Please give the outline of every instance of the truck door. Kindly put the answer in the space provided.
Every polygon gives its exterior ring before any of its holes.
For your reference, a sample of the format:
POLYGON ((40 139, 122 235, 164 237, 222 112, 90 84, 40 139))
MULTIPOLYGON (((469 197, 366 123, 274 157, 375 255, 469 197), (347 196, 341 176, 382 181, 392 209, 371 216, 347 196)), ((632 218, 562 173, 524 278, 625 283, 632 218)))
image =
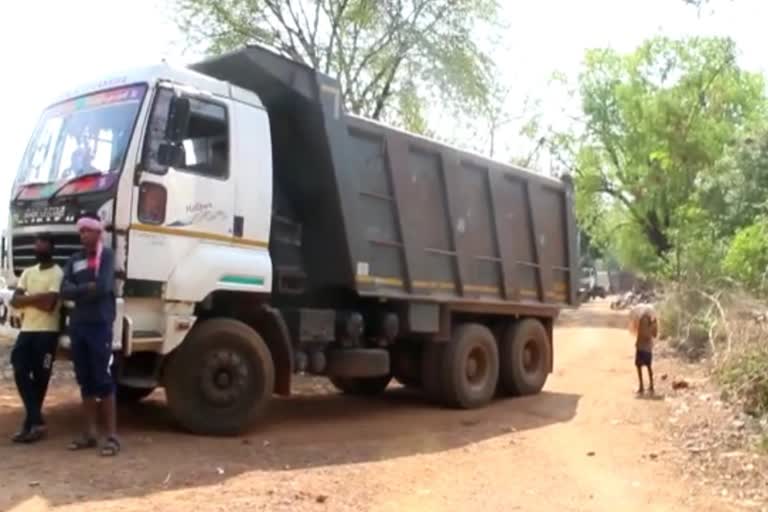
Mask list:
MULTIPOLYGON (((236 224, 234 220, 233 181, 230 177, 230 105, 228 100, 171 87, 159 87, 154 98, 143 148, 142 162, 137 170, 137 191, 133 196, 131 228, 129 234, 128 278, 166 283, 183 260, 199 252, 201 245, 220 246, 231 240, 236 224)), ((199 272, 204 273, 207 268, 199 268, 199 272)))

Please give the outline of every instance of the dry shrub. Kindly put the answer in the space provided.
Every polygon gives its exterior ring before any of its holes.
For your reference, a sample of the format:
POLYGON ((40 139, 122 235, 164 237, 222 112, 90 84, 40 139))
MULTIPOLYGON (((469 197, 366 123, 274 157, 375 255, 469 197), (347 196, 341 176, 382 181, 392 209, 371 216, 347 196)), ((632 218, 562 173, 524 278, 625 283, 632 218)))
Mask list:
POLYGON ((712 305, 706 297, 690 289, 676 288, 665 293, 663 301, 658 304, 660 337, 669 340, 670 346, 686 359, 696 361, 712 356, 714 352, 711 345, 710 332, 716 325, 712 305))
POLYGON ((667 293, 664 301, 658 306, 662 336, 670 340, 670 345, 683 355, 692 359, 708 358, 716 378, 728 398, 743 405, 745 412, 757 416, 768 415, 768 305, 745 294, 731 291, 711 292, 680 287, 667 293))
MULTIPOLYGON (((734 342, 730 352, 721 357, 715 368, 715 375, 729 398, 736 400, 743 404, 744 412, 754 416, 762 416, 768 414, 768 345, 766 341, 768 337, 768 322, 764 313, 755 313, 749 315, 741 314, 731 322, 734 342)), ((763 309, 768 312, 768 306, 763 309)))

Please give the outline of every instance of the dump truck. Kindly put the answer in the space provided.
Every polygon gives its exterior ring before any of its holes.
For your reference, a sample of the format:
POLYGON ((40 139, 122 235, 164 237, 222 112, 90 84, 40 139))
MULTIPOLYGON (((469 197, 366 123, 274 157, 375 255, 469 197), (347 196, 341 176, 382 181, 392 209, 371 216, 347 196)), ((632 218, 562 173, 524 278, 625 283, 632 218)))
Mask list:
MULTIPOLYGON (((49 232, 55 240, 54 260, 62 265, 80 245, 75 221, 85 212, 97 212, 105 224, 105 242, 115 250, 117 316, 114 327, 115 375, 119 400, 136 402, 162 386, 176 424, 192 433, 231 435, 253 426, 275 395, 290 395, 295 374, 326 376, 342 392, 357 395, 378 395, 393 381, 422 390, 427 400, 444 407, 481 408, 497 396, 539 393, 554 365, 553 323, 560 309, 577 305, 578 257, 570 180, 552 178, 346 113, 338 81, 256 45, 181 68, 162 63, 114 76, 68 91, 44 111, 25 152, 13 187, 9 231, 10 259, 15 276, 34 263, 33 243, 36 233, 49 232)), ((60 345, 66 357, 70 342, 64 329, 60 345)))

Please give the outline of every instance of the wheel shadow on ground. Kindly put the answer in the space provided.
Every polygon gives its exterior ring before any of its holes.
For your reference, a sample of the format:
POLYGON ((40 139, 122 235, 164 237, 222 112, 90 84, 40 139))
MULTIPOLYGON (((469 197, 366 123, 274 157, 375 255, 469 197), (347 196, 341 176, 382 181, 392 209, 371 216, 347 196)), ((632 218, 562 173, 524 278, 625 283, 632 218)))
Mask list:
MULTIPOLYGON (((483 409, 465 411, 436 408, 425 403, 419 393, 400 387, 391 387, 384 395, 371 399, 354 398, 323 390, 286 399, 276 399, 267 415, 253 431, 240 437, 222 438, 192 436, 174 430, 160 391, 144 402, 121 408, 119 416, 124 449, 117 459, 102 459, 94 452, 67 453, 65 445, 78 431, 79 413, 74 392, 57 393, 46 413, 52 434, 45 442, 32 446, 18 446, 0 443, 0 469, 6 491, 0 495, 0 509, 5 510, 35 496, 42 496, 52 506, 148 495, 157 492, 213 485, 251 471, 281 471, 371 462, 456 449, 503 436, 519 436, 525 431, 571 420, 576 414, 580 395, 544 392, 536 396, 498 400, 483 409)), ((14 393, 3 385, 0 394, 0 432, 11 434, 21 414, 14 393)))

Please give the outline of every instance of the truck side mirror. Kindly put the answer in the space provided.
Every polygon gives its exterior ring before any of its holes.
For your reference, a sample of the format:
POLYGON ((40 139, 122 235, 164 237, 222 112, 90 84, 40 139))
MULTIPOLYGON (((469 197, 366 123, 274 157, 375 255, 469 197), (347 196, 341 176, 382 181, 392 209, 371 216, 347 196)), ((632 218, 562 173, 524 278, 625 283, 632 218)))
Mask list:
POLYGON ((185 154, 183 146, 179 143, 169 143, 167 142, 159 145, 156 158, 157 163, 164 167, 183 167, 185 160, 185 154))
POLYGON ((178 143, 182 141, 189 125, 191 110, 191 103, 189 98, 175 96, 171 102, 166 126, 165 135, 166 140, 173 143, 178 143))

